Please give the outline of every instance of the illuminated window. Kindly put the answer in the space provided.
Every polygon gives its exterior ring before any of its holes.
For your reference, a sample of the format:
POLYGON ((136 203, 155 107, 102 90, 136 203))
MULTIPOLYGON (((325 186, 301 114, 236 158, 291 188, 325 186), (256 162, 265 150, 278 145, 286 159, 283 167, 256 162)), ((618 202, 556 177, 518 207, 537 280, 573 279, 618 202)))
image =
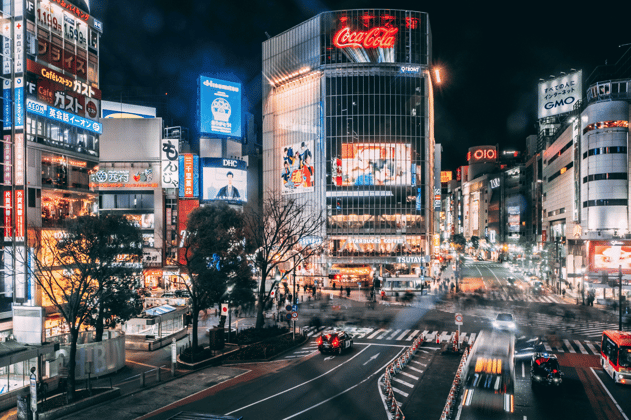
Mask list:
POLYGON ((628 130, 629 125, 629 121, 617 120, 610 121, 606 121, 593 123, 587 126, 583 130, 583 135, 590 131, 599 129, 614 128, 627 128, 628 130))

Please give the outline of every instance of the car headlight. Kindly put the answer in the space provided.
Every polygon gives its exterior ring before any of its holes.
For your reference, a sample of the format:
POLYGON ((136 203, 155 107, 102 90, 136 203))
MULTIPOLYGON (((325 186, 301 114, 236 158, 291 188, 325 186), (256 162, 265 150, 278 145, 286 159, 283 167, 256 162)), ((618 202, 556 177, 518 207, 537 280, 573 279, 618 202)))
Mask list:
POLYGON ((538 380, 536 381, 541 381, 542 379, 542 377, 538 375, 533 375, 533 379, 538 380))
POLYGON ((495 321, 492 322, 493 327, 497 328, 498 327, 498 323, 495 321))
POLYGON ((516 328, 516 324, 513 322, 509 322, 508 325, 510 329, 514 329, 516 328))

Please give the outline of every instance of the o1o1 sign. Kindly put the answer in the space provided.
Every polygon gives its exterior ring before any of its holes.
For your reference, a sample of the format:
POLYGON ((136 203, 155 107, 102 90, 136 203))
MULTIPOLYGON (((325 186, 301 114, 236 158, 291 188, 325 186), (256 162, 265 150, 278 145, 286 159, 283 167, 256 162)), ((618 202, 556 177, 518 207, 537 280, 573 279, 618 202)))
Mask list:
POLYGON ((455 314, 455 324, 458 325, 463 325, 463 315, 459 313, 457 314, 455 314))

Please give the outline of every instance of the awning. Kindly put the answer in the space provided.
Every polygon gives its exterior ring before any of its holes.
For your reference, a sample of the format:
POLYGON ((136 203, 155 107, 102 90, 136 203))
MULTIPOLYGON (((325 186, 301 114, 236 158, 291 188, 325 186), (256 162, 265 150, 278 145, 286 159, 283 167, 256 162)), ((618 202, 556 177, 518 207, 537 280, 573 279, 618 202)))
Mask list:
POLYGON ((156 316, 162 315, 166 313, 171 312, 176 310, 176 308, 169 305, 163 305, 157 307, 151 308, 144 311, 147 315, 156 316))

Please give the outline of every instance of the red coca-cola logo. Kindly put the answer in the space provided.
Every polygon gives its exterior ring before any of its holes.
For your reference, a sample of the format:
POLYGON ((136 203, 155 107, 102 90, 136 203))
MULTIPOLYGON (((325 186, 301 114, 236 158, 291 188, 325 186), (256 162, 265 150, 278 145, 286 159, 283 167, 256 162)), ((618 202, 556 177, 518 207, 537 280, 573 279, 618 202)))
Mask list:
POLYGON ((338 31, 333 38, 333 44, 339 48, 345 48, 349 47, 354 48, 393 48, 395 41, 395 36, 398 31, 398 28, 391 28, 377 27, 367 31, 352 31, 347 27, 338 31))

